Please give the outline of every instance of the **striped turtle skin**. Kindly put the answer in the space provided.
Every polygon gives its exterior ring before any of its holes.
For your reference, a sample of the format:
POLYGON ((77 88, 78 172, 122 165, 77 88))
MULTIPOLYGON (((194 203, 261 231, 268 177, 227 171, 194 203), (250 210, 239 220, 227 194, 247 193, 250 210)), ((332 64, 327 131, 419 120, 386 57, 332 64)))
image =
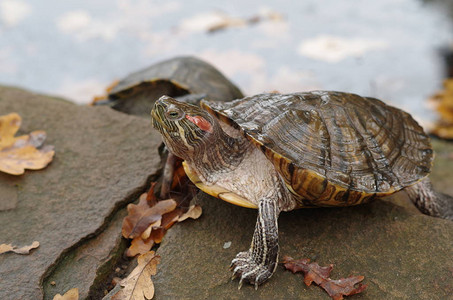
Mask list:
POLYGON ((428 175, 432 166, 433 152, 429 138, 418 123, 407 113, 397 108, 390 106, 379 100, 342 92, 316 91, 315 92, 286 94, 261 94, 229 102, 218 102, 202 101, 201 106, 219 119, 238 129, 252 142, 258 147, 273 164, 284 180, 288 189, 297 199, 299 207, 324 206, 349 206, 367 202, 376 197, 391 194, 416 183, 428 175))

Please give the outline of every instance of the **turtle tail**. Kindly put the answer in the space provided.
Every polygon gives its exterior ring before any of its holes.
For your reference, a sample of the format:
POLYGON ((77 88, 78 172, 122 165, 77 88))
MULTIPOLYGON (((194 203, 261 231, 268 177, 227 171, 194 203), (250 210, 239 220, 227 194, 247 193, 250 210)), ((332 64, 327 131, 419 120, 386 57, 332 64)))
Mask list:
POLYGON ((416 184, 405 189, 409 197, 417 208, 424 214, 449 220, 453 220, 453 197, 446 194, 440 193, 435 191, 429 179, 425 178, 416 184))

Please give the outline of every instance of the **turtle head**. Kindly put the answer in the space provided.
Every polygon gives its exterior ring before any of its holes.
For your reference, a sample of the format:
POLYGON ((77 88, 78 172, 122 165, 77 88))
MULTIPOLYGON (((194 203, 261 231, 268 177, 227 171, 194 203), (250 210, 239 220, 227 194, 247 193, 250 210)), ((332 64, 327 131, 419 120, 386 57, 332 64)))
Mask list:
POLYGON ((190 160, 201 147, 207 147, 211 142, 215 142, 215 138, 219 135, 220 126, 215 118, 206 111, 197 106, 191 104, 180 102, 168 96, 163 96, 156 101, 151 113, 153 127, 157 129, 161 134, 166 145, 172 153, 186 160, 190 160))

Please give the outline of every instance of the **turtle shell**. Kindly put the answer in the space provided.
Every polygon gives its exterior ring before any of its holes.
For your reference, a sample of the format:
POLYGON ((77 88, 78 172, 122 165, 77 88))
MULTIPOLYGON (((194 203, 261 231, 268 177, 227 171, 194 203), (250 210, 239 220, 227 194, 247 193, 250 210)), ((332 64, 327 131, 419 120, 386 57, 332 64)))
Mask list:
POLYGON ((262 94, 226 103, 202 101, 202 106, 223 121, 238 129, 259 148, 273 164, 284 180, 287 187, 299 202, 300 206, 347 206, 366 202, 375 197, 388 195, 414 184, 426 176, 430 171, 433 158, 433 153, 429 138, 418 123, 407 113, 397 108, 387 105, 378 99, 362 97, 354 94, 338 92, 315 91, 307 93, 297 93, 284 95, 276 94, 262 94))
POLYGON ((155 64, 147 68, 131 74, 116 84, 110 91, 108 95, 109 101, 112 108, 131 114, 142 115, 148 117, 154 102, 163 95, 167 95, 173 97, 179 97, 190 94, 199 94, 203 97, 195 97, 193 101, 186 98, 185 101, 193 102, 198 102, 203 98, 218 101, 228 101, 244 97, 241 91, 213 66, 197 58, 188 56, 172 58, 171 59, 155 64))

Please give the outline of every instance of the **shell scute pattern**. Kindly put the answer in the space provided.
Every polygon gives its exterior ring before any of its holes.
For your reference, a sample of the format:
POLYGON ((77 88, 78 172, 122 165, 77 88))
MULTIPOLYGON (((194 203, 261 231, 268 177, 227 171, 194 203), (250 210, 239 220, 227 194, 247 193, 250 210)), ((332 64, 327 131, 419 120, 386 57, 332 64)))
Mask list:
POLYGON ((315 91, 308 93, 298 93, 285 95, 273 94, 262 94, 225 103, 204 102, 203 106, 224 121, 241 130, 243 134, 259 147, 280 173, 291 193, 300 198, 303 206, 312 205, 350 205, 362 203, 377 195, 381 196, 395 192, 420 180, 430 172, 433 156, 429 139, 418 124, 409 114, 373 98, 366 98, 353 94, 338 92, 315 91))

